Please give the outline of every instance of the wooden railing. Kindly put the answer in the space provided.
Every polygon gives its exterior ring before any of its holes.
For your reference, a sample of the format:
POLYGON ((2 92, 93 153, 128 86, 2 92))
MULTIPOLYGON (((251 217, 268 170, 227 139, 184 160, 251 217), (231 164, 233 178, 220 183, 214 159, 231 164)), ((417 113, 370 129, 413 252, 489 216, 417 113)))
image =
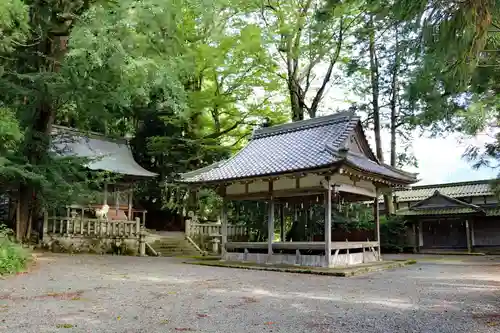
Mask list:
MULTIPOLYGON (((77 219, 82 216, 88 215, 95 216, 95 208, 100 208, 103 206, 99 204, 93 204, 85 206, 81 205, 74 204, 66 207, 68 217, 75 215, 77 219)), ((147 210, 132 208, 130 214, 128 211, 130 207, 122 205, 118 207, 110 205, 109 212, 110 217, 115 214, 117 210, 124 212, 126 216, 131 215, 131 221, 135 221, 137 217, 141 218, 142 225, 145 226, 145 222, 146 218, 147 210)), ((110 220, 114 220, 111 217, 110 220)))
MULTIPOLYGON (((201 235, 217 237, 222 235, 222 225, 219 223, 194 223, 189 220, 186 220, 186 227, 185 232, 187 237, 192 237, 196 235, 201 235)), ((244 236, 248 235, 248 228, 245 226, 231 225, 227 225, 227 234, 228 238, 238 236, 244 236)))
MULTIPOLYGON (((272 250, 325 250, 325 242, 272 242, 272 250)), ((376 248, 380 245, 377 241, 355 242, 351 242, 348 241, 344 242, 331 242, 332 251, 339 250, 370 248, 376 248)), ((250 250, 251 249, 268 249, 268 242, 228 242, 225 246, 227 250, 242 249, 250 250)))
POLYGON ((49 234, 61 236, 82 236, 102 238, 139 238, 141 227, 139 217, 135 221, 121 220, 109 221, 97 219, 65 217, 51 217, 45 216, 44 221, 44 234, 49 234))

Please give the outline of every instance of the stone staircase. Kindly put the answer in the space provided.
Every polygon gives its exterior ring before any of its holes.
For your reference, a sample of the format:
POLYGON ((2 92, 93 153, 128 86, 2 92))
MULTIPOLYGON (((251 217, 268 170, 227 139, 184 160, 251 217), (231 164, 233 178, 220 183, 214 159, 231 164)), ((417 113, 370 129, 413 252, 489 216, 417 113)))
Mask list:
POLYGON ((150 245, 153 250, 158 253, 159 256, 169 257, 182 256, 198 256, 202 254, 196 250, 196 249, 189 241, 185 239, 184 233, 180 232, 157 232, 153 231, 148 234, 146 238, 146 242, 150 245))

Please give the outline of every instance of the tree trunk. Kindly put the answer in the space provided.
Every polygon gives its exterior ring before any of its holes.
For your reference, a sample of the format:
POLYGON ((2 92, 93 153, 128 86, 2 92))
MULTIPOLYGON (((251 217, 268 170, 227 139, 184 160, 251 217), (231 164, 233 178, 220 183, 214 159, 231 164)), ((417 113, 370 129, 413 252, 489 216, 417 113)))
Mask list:
MULTIPOLYGON (((371 16, 369 20, 369 42, 370 64, 370 72, 372 91, 372 103, 373 113, 374 131, 376 150, 376 155, 379 161, 383 164, 384 160, 381 137, 381 119, 379 101, 379 65, 376 52, 375 37, 375 29, 373 23, 373 17, 371 16)), ((385 215, 389 215, 394 212, 394 208, 391 194, 384 194, 385 215)))
MULTIPOLYGON (((55 112, 48 102, 42 102, 36 114, 33 126, 26 139, 27 141, 25 151, 25 155, 33 166, 41 163, 50 148, 50 135, 55 118, 55 112)), ((27 184, 21 184, 19 190, 19 209, 18 226, 20 229, 16 234, 20 240, 29 240, 31 235, 31 221, 34 217, 36 220, 38 214, 35 209, 35 201, 37 190, 33 185, 27 184)))
POLYGON ((373 19, 374 18, 370 17, 369 25, 370 33, 369 37, 370 67, 371 88, 372 92, 372 107, 374 130, 375 141, 376 149, 376 156, 382 163, 383 159, 383 153, 381 139, 380 107, 379 106, 379 74, 378 61, 376 53, 375 44, 375 30, 373 24, 373 19))
POLYGON ((290 98, 291 107, 292 115, 292 120, 293 122, 303 120, 304 118, 304 112, 300 98, 300 88, 293 78, 288 79, 288 86, 290 98))
POLYGON ((16 221, 16 240, 21 241, 25 240, 31 234, 31 230, 29 230, 29 222, 31 213, 32 199, 33 192, 31 186, 26 185, 22 184, 19 189, 19 194, 16 221))
MULTIPOLYGON (((25 138, 24 153, 30 164, 35 166, 41 164, 46 157, 50 147, 50 137, 56 114, 52 104, 51 96, 46 90, 44 95, 40 92, 42 98, 36 108, 35 114, 29 125, 26 137, 25 138)), ((32 219, 36 219, 38 213, 35 209, 35 200, 37 193, 37 188, 31 184, 21 184, 19 188, 19 213, 16 234, 19 240, 29 240, 31 235, 31 224, 32 219)), ((45 42, 38 43, 38 51, 41 53, 38 66, 42 68, 46 67, 57 73, 66 49, 67 36, 57 36, 49 35, 45 42)))
POLYGON ((398 28, 396 24, 395 31, 395 47, 394 62, 392 72, 391 89, 392 91, 390 103, 391 107, 390 130, 390 165, 395 168, 397 164, 397 159, 396 134, 398 118, 397 103, 398 92, 399 84, 398 80, 399 64, 399 53, 398 28))

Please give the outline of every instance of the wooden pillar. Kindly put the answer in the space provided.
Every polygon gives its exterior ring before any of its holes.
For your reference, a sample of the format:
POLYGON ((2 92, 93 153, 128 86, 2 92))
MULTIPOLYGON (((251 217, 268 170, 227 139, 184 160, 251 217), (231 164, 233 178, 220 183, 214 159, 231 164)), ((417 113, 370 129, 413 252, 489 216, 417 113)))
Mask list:
POLYGON ((418 249, 418 241, 416 227, 416 222, 414 221, 412 221, 413 240, 413 252, 416 253, 417 253, 418 249))
POLYGON ((272 244, 274 240, 274 209, 275 203, 273 198, 271 197, 269 201, 268 208, 268 250, 269 260, 273 253, 272 246, 272 244))
POLYGON ((332 204, 332 191, 330 181, 330 177, 328 176, 324 178, 326 179, 327 187, 324 197, 325 201, 325 224, 324 228, 325 240, 325 266, 330 268, 331 258, 331 248, 332 244, 331 239, 331 226, 332 204))
POLYGON ((120 193, 117 186, 115 184, 114 188, 115 202, 116 217, 118 221, 119 205, 119 193, 120 193))
POLYGON ((228 222, 227 217, 227 199, 223 197, 223 201, 221 211, 221 249, 222 259, 225 259, 224 256, 226 253, 227 233, 227 226, 228 222))
POLYGON ((103 205, 106 205, 107 204, 108 190, 108 184, 106 183, 104 183, 104 190, 103 205))
POLYGON ((285 208, 283 203, 281 203, 280 206, 280 240, 281 242, 285 242, 285 238, 284 221, 284 208, 285 208))
POLYGON ((471 220, 469 221, 470 227, 471 242, 472 250, 474 250, 475 244, 475 239, 474 224, 474 220, 471 220))
POLYGON ((134 187, 130 186, 128 196, 128 220, 131 221, 133 217, 132 215, 133 203, 133 188, 134 187))
POLYGON ((470 253, 472 252, 472 248, 471 235, 469 221, 467 220, 465 220, 466 234, 467 243, 467 247, 468 253, 470 253))
POLYGON ((21 240, 21 215, 21 201, 20 196, 19 196, 16 207, 16 241, 20 242, 21 240))
POLYGON ((423 237, 423 222, 421 221, 419 221, 418 232, 418 245, 419 249, 424 246, 423 237))
POLYGON ((381 251, 380 230, 380 226, 379 205, 379 197, 380 193, 378 188, 376 188, 375 193, 374 208, 373 206, 374 211, 373 215, 376 226, 376 240, 378 243, 378 259, 381 260, 381 251))

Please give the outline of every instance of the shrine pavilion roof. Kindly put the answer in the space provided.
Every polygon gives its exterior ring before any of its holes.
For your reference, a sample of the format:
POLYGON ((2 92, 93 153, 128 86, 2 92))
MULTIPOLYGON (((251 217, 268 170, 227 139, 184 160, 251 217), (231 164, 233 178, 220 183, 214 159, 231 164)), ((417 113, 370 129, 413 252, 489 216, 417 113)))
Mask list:
POLYGON ((409 184, 417 182, 416 175, 389 166, 377 160, 368 144, 360 123, 360 118, 350 112, 341 112, 332 115, 305 120, 256 130, 247 145, 232 157, 207 167, 183 174, 181 182, 194 184, 215 183, 267 176, 274 176, 291 173, 311 171, 327 168, 347 167, 372 176, 383 179, 391 183, 402 184, 409 184))
POLYGON ((135 160, 129 145, 125 139, 113 139, 97 133, 87 133, 79 131, 75 129, 58 126, 54 126, 52 136, 53 150, 58 154, 62 156, 72 156, 86 158, 90 160, 85 167, 94 170, 99 170, 112 172, 118 174, 143 177, 154 177, 158 174, 149 171, 141 167, 135 160))

